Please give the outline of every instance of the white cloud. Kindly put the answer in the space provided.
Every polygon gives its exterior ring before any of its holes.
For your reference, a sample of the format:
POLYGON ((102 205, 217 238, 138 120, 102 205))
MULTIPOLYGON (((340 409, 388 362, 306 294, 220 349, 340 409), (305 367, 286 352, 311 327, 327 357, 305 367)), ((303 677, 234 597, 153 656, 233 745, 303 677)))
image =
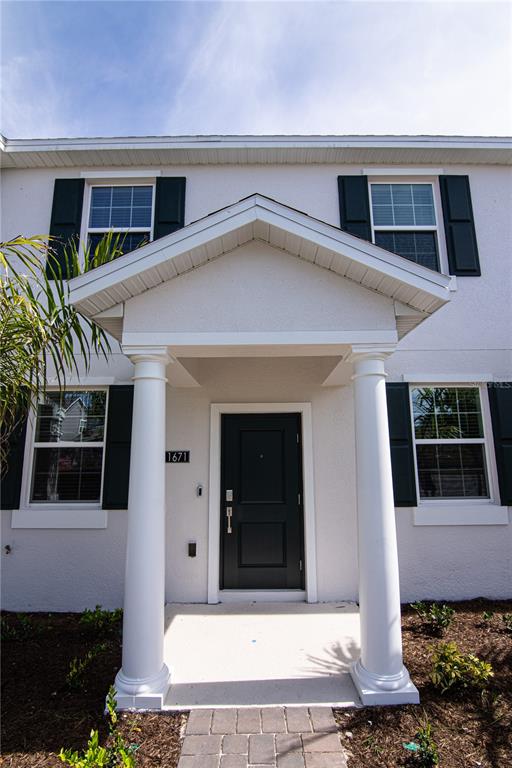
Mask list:
POLYGON ((512 134, 512 4, 487 2, 361 2, 314 2, 130 3, 6 3, 14 8, 2 23, 9 50, 2 63, 2 130, 9 136, 42 136, 131 134, 284 133, 385 133, 512 134), (24 14, 27 19, 22 38, 16 35, 24 14), (68 41, 76 28, 79 32, 70 49, 68 41), (88 22, 87 32, 80 31, 80 20, 88 22), (104 36, 90 36, 96 27, 104 36))
POLYGON ((171 133, 506 133, 512 130, 512 94, 510 6, 489 3, 439 4, 425 3, 299 3, 294 5, 273 3, 225 4, 220 6, 200 35, 164 128, 171 133))

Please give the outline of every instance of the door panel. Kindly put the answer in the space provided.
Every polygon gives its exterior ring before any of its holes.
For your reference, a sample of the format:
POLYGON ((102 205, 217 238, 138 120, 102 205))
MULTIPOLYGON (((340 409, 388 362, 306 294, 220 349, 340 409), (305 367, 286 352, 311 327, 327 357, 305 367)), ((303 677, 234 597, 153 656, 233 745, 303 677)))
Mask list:
POLYGON ((301 427, 300 414, 231 414, 222 416, 221 503, 221 589, 304 589, 303 556, 303 521, 302 506, 301 427), (226 514, 231 509, 231 518, 226 514))

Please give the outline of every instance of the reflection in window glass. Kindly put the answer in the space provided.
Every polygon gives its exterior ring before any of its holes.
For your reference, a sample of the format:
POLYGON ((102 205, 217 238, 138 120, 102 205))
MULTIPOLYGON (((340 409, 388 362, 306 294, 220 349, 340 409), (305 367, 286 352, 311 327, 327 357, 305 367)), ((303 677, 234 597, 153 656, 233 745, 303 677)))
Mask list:
POLYGON ((489 498, 483 423, 479 389, 475 387, 418 387, 412 389, 413 416, 420 498, 489 498))
POLYGON ((106 410, 106 391, 67 390, 63 392, 47 392, 38 406, 36 419, 31 494, 31 502, 98 502, 100 498, 106 410))

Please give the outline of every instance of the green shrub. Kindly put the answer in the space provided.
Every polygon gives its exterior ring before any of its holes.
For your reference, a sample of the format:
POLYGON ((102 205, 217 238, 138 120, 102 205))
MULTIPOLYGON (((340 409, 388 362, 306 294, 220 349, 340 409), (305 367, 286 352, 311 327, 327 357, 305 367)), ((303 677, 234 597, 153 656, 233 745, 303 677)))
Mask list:
POLYGON ((445 604, 433 603, 427 604, 421 601, 411 604, 411 606, 433 634, 441 634, 449 627, 453 620, 455 614, 455 610, 445 604))
POLYGON ((122 616, 122 609, 117 609, 110 611, 102 608, 101 605, 96 605, 94 610, 85 609, 80 618, 80 624, 98 634, 106 634, 120 629, 120 623, 122 616))
POLYGON ((482 613, 482 617, 483 621, 488 622, 492 621, 494 617, 494 612, 492 611, 485 611, 482 613))
POLYGON ((41 633, 42 629, 41 625, 35 624, 32 618, 22 613, 18 613, 15 617, 8 618, 4 616, 1 617, 0 624, 0 635, 2 641, 23 641, 33 637, 41 633))
POLYGON ((111 745, 104 747, 99 744, 99 734, 97 730, 91 730, 86 750, 81 754, 70 749, 61 749, 59 755, 60 760, 73 768, 114 768, 118 766, 125 768, 135 768, 134 752, 138 749, 136 745, 127 745, 117 729, 118 718, 116 708, 115 690, 113 686, 109 690, 106 702, 109 721, 108 727, 111 745))
POLYGON ((107 647, 107 642, 94 645, 83 657, 75 657, 70 663, 66 678, 66 682, 69 688, 76 690, 82 688, 84 681, 84 675, 96 657, 105 651, 107 647))
POLYGON ((490 664, 483 661, 473 654, 462 654, 455 643, 450 643, 440 643, 434 648, 432 656, 432 669, 430 677, 435 687, 443 693, 452 688, 466 688, 471 687, 483 689, 494 673, 490 664))
POLYGON ((512 614, 505 614, 502 616, 502 620, 505 626, 505 630, 509 632, 512 632, 512 614))
POLYGON ((419 767, 424 768, 432 768, 439 764, 439 757, 437 745, 433 738, 431 725, 426 718, 424 722, 415 735, 415 741, 403 744, 404 748, 412 753, 410 762, 419 767))

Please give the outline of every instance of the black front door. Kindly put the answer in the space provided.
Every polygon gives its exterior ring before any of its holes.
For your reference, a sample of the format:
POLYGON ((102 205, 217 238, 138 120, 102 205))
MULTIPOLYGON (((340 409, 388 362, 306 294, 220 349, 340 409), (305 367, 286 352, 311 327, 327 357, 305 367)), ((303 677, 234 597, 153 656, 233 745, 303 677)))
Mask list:
POLYGON ((300 414, 285 414, 225 414, 222 418, 221 499, 221 589, 304 589, 301 445, 301 429, 300 414))

